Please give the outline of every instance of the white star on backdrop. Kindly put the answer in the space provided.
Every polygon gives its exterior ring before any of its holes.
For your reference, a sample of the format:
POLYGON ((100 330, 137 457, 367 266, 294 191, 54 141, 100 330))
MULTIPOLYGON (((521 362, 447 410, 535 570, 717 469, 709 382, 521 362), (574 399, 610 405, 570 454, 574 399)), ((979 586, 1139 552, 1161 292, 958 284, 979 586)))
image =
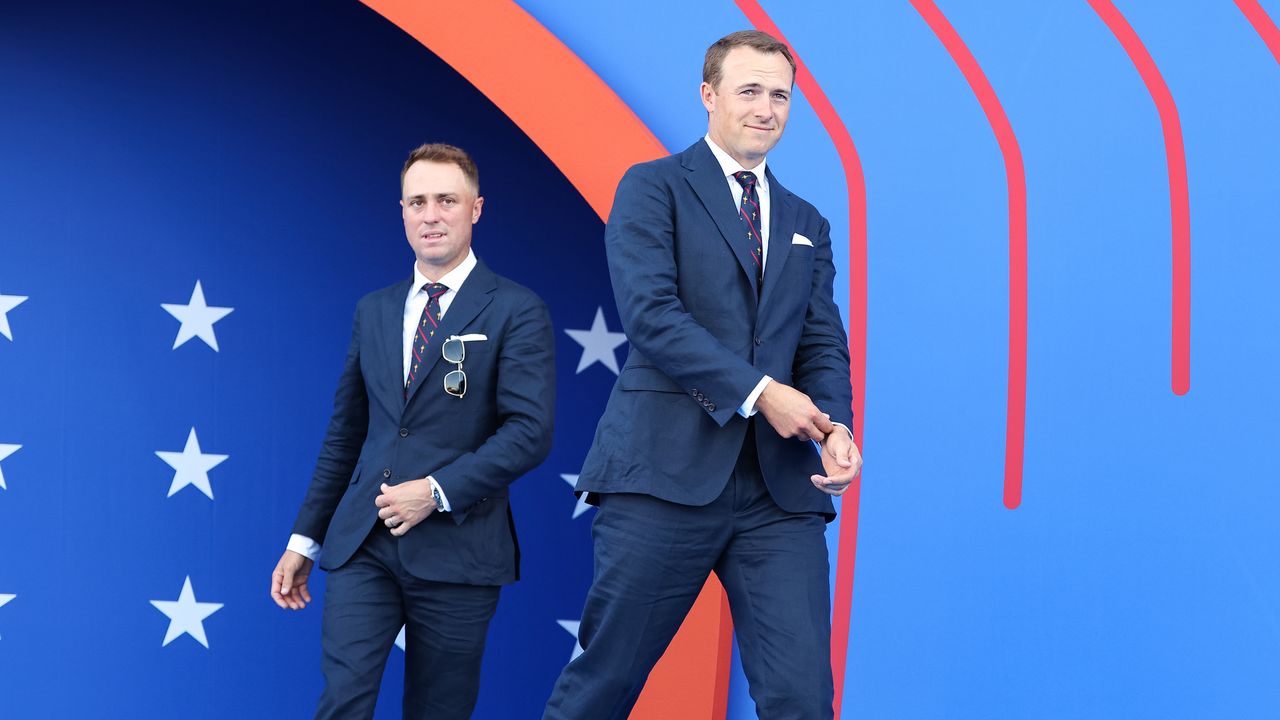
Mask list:
POLYGON ((186 576, 178 601, 170 601, 150 600, 151 604, 170 618, 170 623, 161 647, 166 646, 175 639, 187 633, 207 649, 209 646, 203 625, 204 620, 223 607, 222 603, 197 602, 192 587, 190 577, 186 576))
POLYGON ((570 662, 580 656, 584 651, 579 642, 578 637, 580 626, 580 621, 562 620, 557 620, 557 623, 567 632, 574 636, 575 642, 573 651, 570 662))
MULTIPOLYGON (((0 443, 0 461, 2 461, 11 455, 22 447, 22 445, 12 444, 6 444, 0 443)), ((0 489, 7 489, 5 482, 2 468, 0 468, 0 489)))
POLYGON ((580 374, 588 367, 598 361, 612 371, 616 375, 620 373, 614 350, 626 341, 625 333, 609 331, 603 313, 603 308, 599 306, 590 330, 580 330, 566 329, 564 332, 584 348, 575 374, 580 374))
POLYGON ((201 451, 195 428, 192 426, 185 446, 182 452, 158 451, 154 453, 176 471, 168 493, 169 498, 181 489, 189 485, 195 486, 211 499, 214 497, 207 472, 225 461, 230 456, 217 454, 206 454, 201 451))
POLYGON ((235 308, 207 306, 201 284, 197 279, 189 304, 184 305, 163 303, 161 307, 182 323, 171 349, 175 349, 194 337, 198 337, 216 352, 219 348, 214 331, 213 324, 232 312, 235 308))
POLYGON ((0 607, 2 607, 12 600, 17 596, 13 594, 6 594, 0 593, 0 607))
MULTIPOLYGON (((577 503, 572 516, 574 520, 592 508, 592 506, 586 502, 586 492, 582 496, 577 498, 577 503)), ((564 481, 568 483, 571 488, 575 488, 579 475, 573 474, 561 474, 560 476, 564 481)))
POLYGON ((11 341, 13 340, 11 329, 7 315, 8 311, 13 309, 28 299, 28 296, 21 296, 0 294, 0 335, 4 336, 11 341))

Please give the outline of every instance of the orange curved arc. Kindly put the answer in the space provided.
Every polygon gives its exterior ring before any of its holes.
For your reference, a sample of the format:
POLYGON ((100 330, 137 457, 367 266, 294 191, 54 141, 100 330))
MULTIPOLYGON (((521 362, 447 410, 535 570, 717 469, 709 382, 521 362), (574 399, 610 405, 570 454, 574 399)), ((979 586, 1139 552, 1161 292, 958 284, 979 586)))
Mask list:
MULTIPOLYGON (((437 0, 360 0, 407 33, 460 73, 523 131, 561 171, 603 221, 607 220, 618 182, 630 165, 668 155, 666 148, 600 77, 548 30, 511 0, 469 0, 446 4, 437 0)), ((649 679, 629 719, 634 720, 662 720, 666 718, 724 718, 732 643, 732 624, 722 586, 713 575, 649 679)))
POLYGON ((581 59, 512 0, 472 0, 450 3, 403 0, 362 0, 366 5, 409 34, 458 71, 512 120, 546 154, 603 220, 607 218, 618 181, 632 164, 668 155, 668 151, 630 109, 581 59))

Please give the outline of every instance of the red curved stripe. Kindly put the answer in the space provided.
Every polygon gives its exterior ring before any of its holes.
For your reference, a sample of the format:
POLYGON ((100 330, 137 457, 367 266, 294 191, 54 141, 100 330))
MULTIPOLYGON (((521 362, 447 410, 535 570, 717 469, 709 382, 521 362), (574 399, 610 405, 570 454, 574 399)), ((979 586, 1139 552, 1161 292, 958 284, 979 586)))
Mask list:
POLYGON ((1262 39, 1278 63, 1280 63, 1280 31, 1265 11, 1256 0, 1235 0, 1235 3, 1262 39))
MULTIPOLYGON (((865 183, 860 159, 850 134, 830 101, 797 52, 755 0, 736 0, 738 6, 757 29, 768 33, 789 45, 797 65, 796 80, 834 144, 844 170, 848 196, 849 216, 849 343, 855 441, 862 447, 865 402, 867 297, 867 232, 865 183)), ((835 716, 840 718, 848 646, 856 548, 861 477, 859 477, 842 499, 832 623, 832 666, 835 685, 835 716)))
POLYGON ((1008 195, 1009 257, 1009 328, 1004 503, 1008 509, 1016 509, 1021 503, 1025 433, 1027 312, 1027 219, 1025 175, 1020 147, 1010 123, 996 94, 978 63, 958 34, 931 0, 910 0, 912 4, 942 43, 974 92, 993 130, 1004 160, 1008 195))
POLYGON ((1172 222, 1172 312, 1171 379, 1172 391, 1178 395, 1187 394, 1189 387, 1190 320, 1190 278, 1191 272, 1189 202, 1185 154, 1179 116, 1174 100, 1153 59, 1138 36, 1123 16, 1109 0, 1088 0, 1090 5, 1113 33, 1131 59, 1154 101, 1161 121, 1166 153, 1172 222))

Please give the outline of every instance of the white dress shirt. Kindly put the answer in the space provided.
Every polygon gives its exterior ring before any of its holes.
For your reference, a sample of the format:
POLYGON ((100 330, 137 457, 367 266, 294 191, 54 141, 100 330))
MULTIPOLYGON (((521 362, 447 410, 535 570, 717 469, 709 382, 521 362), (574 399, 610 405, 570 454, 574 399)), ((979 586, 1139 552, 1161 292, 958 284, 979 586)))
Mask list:
MULTIPOLYGON (((762 245, 761 273, 767 265, 769 249, 770 215, 770 197, 768 180, 765 173, 767 159, 762 159, 758 166, 749 170, 756 176, 756 187, 760 209, 760 229, 762 245)), ((704 139, 721 167, 734 200, 733 210, 737 215, 740 211, 744 189, 733 174, 747 170, 714 142, 708 134, 704 139)), ((752 417, 757 411, 754 406, 759 397, 772 378, 765 374, 736 411, 743 417, 752 417)))
MULTIPOLYGON (((413 273, 414 277, 404 305, 402 342, 403 348, 403 381, 407 384, 413 341, 418 324, 429 300, 426 288, 434 282, 421 273, 415 261, 413 273)), ((449 289, 438 299, 442 317, 446 314, 458 291, 476 266, 478 261, 473 251, 469 249, 466 258, 455 268, 434 281, 445 285, 449 289)), ((292 534, 286 548, 305 556, 314 561, 318 559, 322 546, 307 536, 292 534)), ((447 496, 433 477, 428 476, 431 487, 440 494, 441 503, 436 511, 449 512, 451 508, 447 496)))
MULTIPOLYGON (((426 289, 433 281, 422 274, 415 262, 414 267, 414 280, 406 299, 403 320, 403 379, 406 384, 408 380, 413 341, 417 327, 429 299, 426 289)), ((439 299, 442 318, 447 312, 458 291, 477 264, 477 259, 473 251, 469 250, 465 259, 455 268, 433 282, 444 284, 448 289, 439 299)))
POLYGON ((767 159, 763 159, 755 168, 749 169, 743 167, 707 135, 705 140, 721 167, 734 199, 733 211, 738 215, 745 190, 734 176, 737 172, 748 171, 755 175, 760 213, 760 229, 763 251, 762 268, 767 264, 770 228, 770 191, 766 171, 767 159))

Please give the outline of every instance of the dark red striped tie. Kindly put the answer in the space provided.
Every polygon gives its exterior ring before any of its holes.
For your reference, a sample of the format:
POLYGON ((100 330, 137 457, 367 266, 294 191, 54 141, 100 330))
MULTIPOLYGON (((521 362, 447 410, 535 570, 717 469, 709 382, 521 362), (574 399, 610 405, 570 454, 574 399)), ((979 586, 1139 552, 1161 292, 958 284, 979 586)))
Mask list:
POLYGON ((763 278, 763 251, 762 236, 760 230, 760 214, 759 200, 756 188, 757 177, 751 172, 743 170, 733 174, 734 179, 743 187, 743 194, 740 206, 740 215, 745 225, 747 238, 751 249, 751 255, 757 271, 757 290, 762 286, 763 278))
POLYGON ((404 397, 407 399, 415 381, 419 376, 419 370, 424 377, 434 364, 427 354, 428 348, 432 347, 434 335, 442 316, 439 300, 450 288, 438 282, 424 286, 429 298, 418 324, 412 346, 412 356, 410 360, 409 372, 404 389, 404 397))

